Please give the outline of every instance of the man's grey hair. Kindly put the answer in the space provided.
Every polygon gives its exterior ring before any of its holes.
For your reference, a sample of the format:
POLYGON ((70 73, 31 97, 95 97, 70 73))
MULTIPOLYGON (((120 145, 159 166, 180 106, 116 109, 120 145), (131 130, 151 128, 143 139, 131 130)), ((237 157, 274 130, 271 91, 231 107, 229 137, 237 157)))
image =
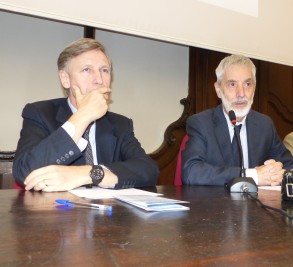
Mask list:
POLYGON ((255 85, 256 83, 256 68, 254 64, 251 60, 251 59, 245 56, 241 55, 230 55, 221 60, 221 61, 215 71, 217 79, 217 83, 220 85, 222 81, 224 73, 226 70, 228 68, 233 65, 237 64, 238 65, 244 65, 248 67, 251 71, 253 75, 253 81, 255 85))

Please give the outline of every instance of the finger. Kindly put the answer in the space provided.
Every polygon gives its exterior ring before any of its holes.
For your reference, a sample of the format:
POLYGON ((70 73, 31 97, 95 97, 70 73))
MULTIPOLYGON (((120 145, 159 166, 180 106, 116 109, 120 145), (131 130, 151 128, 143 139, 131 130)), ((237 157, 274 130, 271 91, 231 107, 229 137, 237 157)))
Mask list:
POLYGON ((72 91, 73 95, 78 103, 83 97, 83 95, 79 87, 75 85, 72 86, 72 91))
MULTIPOLYGON (((32 189, 33 188, 38 184, 41 183, 45 184, 45 182, 43 181, 47 180, 47 182, 51 180, 52 176, 54 177, 54 172, 51 171, 53 166, 49 165, 38 169, 31 172, 24 182, 25 186, 26 185, 25 189, 28 190, 32 189)), ((43 187, 42 185, 41 187, 43 187)))
POLYGON ((45 166, 47 167, 42 167, 31 172, 27 177, 24 182, 25 185, 31 183, 34 179, 38 179, 41 176, 47 173, 48 171, 48 167, 50 166, 45 166))
POLYGON ((274 168, 270 170, 268 174, 270 176, 274 175, 278 175, 278 176, 282 177, 284 173, 284 169, 276 168, 274 168))
POLYGON ((103 87, 102 87, 98 89, 101 94, 104 94, 109 95, 111 92, 112 91, 111 88, 103 87))
POLYGON ((270 160, 266 160, 264 163, 264 165, 269 165, 275 163, 275 160, 273 159, 268 159, 270 160))
POLYGON ((43 182, 41 182, 37 184, 34 188, 34 190, 38 190, 36 191, 43 190, 45 187, 46 189, 46 184, 43 182))
POLYGON ((42 182, 42 176, 38 177, 40 176, 31 175, 29 178, 28 176, 29 180, 25 180, 24 185, 25 183, 25 188, 26 190, 30 190, 35 187, 38 183, 42 182))
POLYGON ((274 186, 278 186, 282 183, 280 182, 271 182, 271 184, 269 185, 274 186))
POLYGON ((282 173, 279 173, 275 174, 268 176, 272 178, 270 179, 277 180, 281 180, 283 178, 283 174, 282 173))
POLYGON ((271 177, 269 181, 268 182, 269 185, 280 185, 282 181, 282 179, 275 179, 271 177))
POLYGON ((33 189, 37 191, 41 190, 45 187, 47 186, 41 181, 34 180, 32 181, 25 186, 25 190, 29 191, 29 190, 33 189))
POLYGON ((268 165, 266 165, 267 168, 269 172, 276 172, 282 170, 282 164, 279 162, 276 162, 272 163, 268 165))
POLYGON ((42 189, 43 192, 51 192, 56 191, 55 186, 53 185, 51 186, 47 186, 42 189))

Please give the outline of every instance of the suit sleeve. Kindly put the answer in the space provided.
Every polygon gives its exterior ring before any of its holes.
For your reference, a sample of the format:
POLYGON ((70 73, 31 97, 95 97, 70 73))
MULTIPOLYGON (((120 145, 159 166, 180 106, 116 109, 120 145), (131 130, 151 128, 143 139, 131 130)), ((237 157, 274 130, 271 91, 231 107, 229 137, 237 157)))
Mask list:
MULTIPOLYGON (((185 150, 182 153, 182 175, 183 183, 189 185, 219 185, 223 186, 233 178, 240 176, 240 167, 235 167, 229 166, 223 157, 222 153, 214 133, 213 125, 207 120, 198 119, 197 116, 191 116, 187 121, 186 128, 189 138, 186 144, 185 150)), ((227 143, 227 145, 231 145, 231 143, 227 143)), ((229 138, 226 139, 230 142, 229 138)))
POLYGON ((22 184, 31 171, 49 165, 70 165, 78 159, 82 154, 74 142, 61 126, 58 127, 47 118, 32 104, 27 104, 22 113, 23 120, 23 124, 13 164, 13 175, 17 182, 22 184))
POLYGON ((119 135, 118 144, 116 145, 116 149, 120 147, 118 152, 117 159, 112 162, 106 163, 102 163, 114 173, 118 176, 118 184, 116 184, 115 189, 134 187, 138 188, 143 187, 150 187, 156 185, 159 172, 158 166, 156 164, 145 152, 141 145, 134 135, 133 126, 132 120, 127 119, 127 123, 126 130, 121 130, 126 127, 121 126, 119 130, 119 135))

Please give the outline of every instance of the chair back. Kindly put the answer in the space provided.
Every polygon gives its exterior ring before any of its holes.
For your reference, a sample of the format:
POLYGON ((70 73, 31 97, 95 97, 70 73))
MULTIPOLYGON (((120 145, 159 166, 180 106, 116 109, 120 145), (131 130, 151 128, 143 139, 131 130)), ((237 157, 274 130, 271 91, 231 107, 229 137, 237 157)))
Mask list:
POLYGON ((179 186, 182 185, 182 176, 181 172, 182 166, 182 160, 181 156, 182 152, 185 148, 186 143, 188 139, 188 135, 186 134, 183 138, 181 143, 177 159, 176 167, 175 172, 174 184, 175 186, 179 186))
POLYGON ((24 186, 20 184, 16 181, 13 183, 13 189, 17 189, 24 190, 24 186))

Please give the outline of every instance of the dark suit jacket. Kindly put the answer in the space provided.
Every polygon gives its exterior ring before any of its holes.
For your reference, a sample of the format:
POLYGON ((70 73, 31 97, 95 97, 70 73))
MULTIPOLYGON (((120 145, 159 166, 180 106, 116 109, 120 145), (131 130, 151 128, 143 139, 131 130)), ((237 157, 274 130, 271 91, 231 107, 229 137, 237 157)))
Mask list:
MULTIPOLYGON (((72 114, 66 98, 48 100, 26 105, 22 113, 23 119, 23 124, 17 148, 13 165, 13 174, 17 181, 22 184, 24 180, 30 172, 41 167, 49 165, 85 165, 85 158, 75 143, 61 126, 65 123, 72 114)), ((118 183, 115 188, 143 187, 156 185, 157 179, 159 173, 158 168, 154 161, 147 155, 134 135, 132 120, 120 115, 108 111, 106 115, 96 121, 96 146, 98 163, 104 165, 118 176, 118 183)))
MULTIPOLYGON (((240 167, 233 167, 233 162, 232 149, 228 127, 223 111, 222 104, 216 107, 191 116, 187 121, 186 129, 189 137, 186 147, 182 154, 182 175, 184 184, 197 185, 221 185, 240 175, 240 167)), ((252 110, 247 114, 246 122, 249 168, 253 168, 257 166, 263 165, 266 160, 270 159, 274 159, 283 163, 285 169, 289 169, 293 168, 293 158, 289 151, 287 150, 278 136, 274 125, 271 119, 267 116, 252 110)))

